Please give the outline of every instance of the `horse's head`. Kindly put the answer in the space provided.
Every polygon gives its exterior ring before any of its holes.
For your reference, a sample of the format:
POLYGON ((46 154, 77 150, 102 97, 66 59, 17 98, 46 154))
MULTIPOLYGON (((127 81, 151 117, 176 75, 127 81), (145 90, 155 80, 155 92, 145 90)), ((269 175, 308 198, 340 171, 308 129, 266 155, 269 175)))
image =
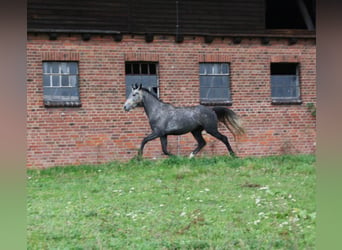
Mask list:
POLYGON ((133 109, 142 103, 143 99, 143 95, 142 86, 140 83, 139 87, 136 83, 135 85, 132 85, 132 90, 124 105, 124 109, 125 111, 129 111, 132 109, 133 109))

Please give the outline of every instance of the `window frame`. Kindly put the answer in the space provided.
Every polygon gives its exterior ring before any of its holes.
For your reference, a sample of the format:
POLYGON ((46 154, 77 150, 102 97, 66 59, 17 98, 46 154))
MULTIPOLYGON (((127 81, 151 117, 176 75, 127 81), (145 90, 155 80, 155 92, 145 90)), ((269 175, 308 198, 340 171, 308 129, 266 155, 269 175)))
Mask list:
MULTIPOLYGON (((199 75, 200 99, 200 103, 204 105, 224 105, 228 106, 232 105, 231 83, 231 77, 230 79, 231 74, 230 63, 228 62, 199 62, 199 75), (217 76, 226 77, 228 94, 226 98, 225 99, 215 98, 205 98, 201 97, 201 89, 205 87, 201 86, 205 83, 202 82, 203 77, 210 77, 212 76, 217 76), (221 71, 217 73, 202 73, 201 70, 201 65, 212 65, 213 68, 215 64, 216 65, 220 65, 221 71), (223 73, 223 65, 227 65, 227 73, 223 73)), ((213 85, 211 88, 215 88, 213 85)))
MULTIPOLYGON (((274 62, 270 64, 270 78, 271 96, 272 104, 302 104, 301 96, 301 92, 300 71, 300 63, 284 62, 274 62), (274 86, 275 84, 273 76, 282 76, 286 77, 291 76, 295 76, 295 85, 291 85, 283 87, 279 86, 274 86), (288 74, 282 73, 284 74, 276 73, 272 72, 272 65, 273 65, 277 64, 279 65, 283 64, 284 68, 289 65, 291 65, 295 66, 295 74, 287 73, 288 74), (293 91, 294 90, 296 95, 294 96, 274 96, 274 88, 278 88, 277 87, 285 89, 288 89, 289 91, 293 91), (289 90, 290 87, 293 88, 289 90)), ((287 70, 285 69, 281 69, 285 72, 287 70)))
POLYGON ((80 97, 79 78, 79 61, 72 61, 46 60, 42 62, 43 70, 43 92, 44 106, 49 107, 80 107, 81 105, 80 97), (63 92, 62 89, 66 90, 70 88, 69 95, 62 95, 64 93, 54 94, 58 92, 63 92), (53 62, 58 66, 58 72, 53 72, 53 62), (70 64, 75 64, 74 72, 70 72, 72 65, 70 64), (67 79, 68 84, 63 86, 63 79, 67 79), (54 79, 58 79, 58 84, 54 84, 54 79), (53 94, 48 94, 49 90, 56 92, 53 94), (77 95, 70 95, 73 90, 77 95), (49 78, 48 82, 47 82, 46 78, 49 78), (47 67, 49 70, 45 71, 47 67), (67 66, 63 66, 64 63, 67 66), (64 70, 61 68, 65 67, 64 70))

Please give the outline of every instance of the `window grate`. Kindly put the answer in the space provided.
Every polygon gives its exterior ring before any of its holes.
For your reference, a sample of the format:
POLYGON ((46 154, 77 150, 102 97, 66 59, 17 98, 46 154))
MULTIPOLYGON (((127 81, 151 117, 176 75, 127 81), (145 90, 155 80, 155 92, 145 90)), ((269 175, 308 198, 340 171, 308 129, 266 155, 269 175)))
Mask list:
POLYGON ((126 75, 156 75, 157 73, 157 68, 156 63, 137 62, 126 62, 125 68, 126 70, 126 75))

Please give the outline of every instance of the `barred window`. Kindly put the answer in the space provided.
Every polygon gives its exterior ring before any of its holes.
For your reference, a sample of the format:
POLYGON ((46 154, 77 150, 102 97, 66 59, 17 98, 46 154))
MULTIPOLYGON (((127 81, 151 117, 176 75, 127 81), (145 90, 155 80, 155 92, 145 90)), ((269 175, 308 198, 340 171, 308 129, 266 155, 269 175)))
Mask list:
POLYGON ((158 63, 154 62, 135 61, 133 62, 126 62, 125 66, 126 80, 126 96, 127 98, 130 93, 132 84, 139 83, 137 84, 142 84, 142 86, 153 91, 158 97, 159 95, 158 78, 158 63))
POLYGON ((66 62, 50 61, 48 62, 43 62, 43 74, 44 96, 44 104, 47 106, 80 106, 79 86, 78 79, 78 62, 66 62))
POLYGON ((201 103, 208 104, 212 104, 219 103, 217 104, 227 103, 231 103, 230 84, 230 72, 228 63, 200 63, 200 97, 201 103))

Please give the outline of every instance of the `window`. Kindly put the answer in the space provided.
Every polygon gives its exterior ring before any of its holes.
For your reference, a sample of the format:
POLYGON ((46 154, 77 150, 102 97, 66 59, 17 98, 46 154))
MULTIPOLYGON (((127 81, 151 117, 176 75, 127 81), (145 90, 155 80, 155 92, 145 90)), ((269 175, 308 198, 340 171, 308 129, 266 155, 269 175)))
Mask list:
POLYGON ((266 0, 266 17, 265 19, 266 29, 300 29, 315 30, 315 18, 316 0, 280 0, 276 1, 272 0, 266 0))
POLYGON ((53 62, 43 62, 43 68, 44 104, 47 106, 80 106, 79 88, 78 79, 78 62, 61 62, 55 61, 53 62))
POLYGON ((229 63, 200 63, 200 97, 201 103, 206 104, 216 104, 230 103, 231 101, 230 92, 229 63))
POLYGON ((158 80, 158 64, 153 62, 126 62, 125 66, 126 78, 126 96, 127 98, 130 93, 132 84, 138 83, 139 84, 141 83, 144 87, 151 90, 158 96, 159 96, 158 80))
POLYGON ((300 103, 300 98, 299 75, 299 63, 271 63, 271 87, 272 103, 300 103))

